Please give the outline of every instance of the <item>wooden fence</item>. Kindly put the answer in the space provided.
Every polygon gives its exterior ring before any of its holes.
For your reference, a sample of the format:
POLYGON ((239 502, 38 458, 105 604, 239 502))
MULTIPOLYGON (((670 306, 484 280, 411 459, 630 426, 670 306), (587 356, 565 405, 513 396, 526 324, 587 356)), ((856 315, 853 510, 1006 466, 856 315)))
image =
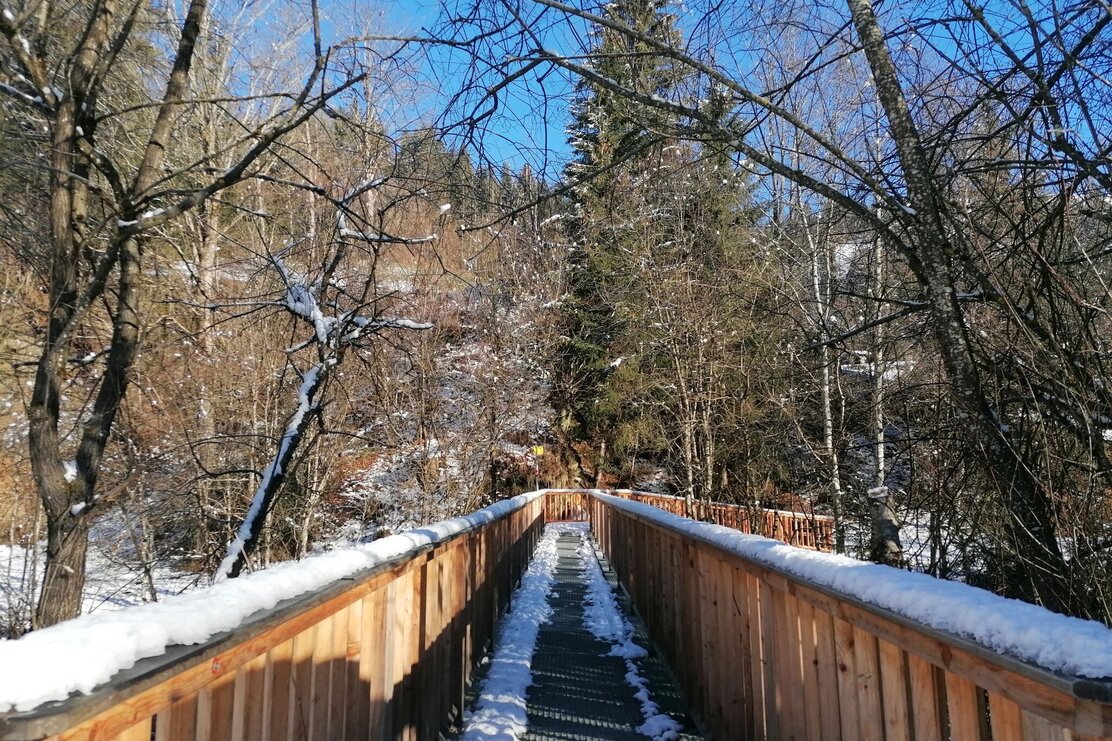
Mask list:
MULTIPOLYGON (((463 708, 464 690, 474 665, 493 636, 495 624, 530 557, 543 527, 543 496, 493 521, 469 529, 318 592, 282 605, 235 631, 197 646, 172 648, 165 656, 144 660, 93 693, 27 713, 0 714, 0 739, 120 739, 130 741, 205 739, 434 739, 463 708)), ((0 671, 18 671, 17 667, 0 667, 0 671)))
MULTIPOLYGON (((124 739, 130 741, 174 741, 192 739, 437 739, 461 711, 472 668, 492 638, 496 621, 529 559, 545 519, 589 519, 596 538, 644 618, 650 634, 678 675, 693 709, 713 739, 874 741, 1089 741, 1112 738, 1112 681, 1078 680, 1045 671, 725 550, 713 543, 583 491, 553 491, 490 522, 469 529, 255 617, 234 632, 142 662, 92 693, 28 712, 0 715, 0 739, 124 739)), ((657 505, 666 498, 626 493, 626 498, 657 505)))
POLYGON ((1112 682, 1074 680, 989 651, 985 648, 755 562, 665 525, 591 496, 590 519, 594 535, 645 620, 649 632, 677 674, 695 713, 715 739, 799 739, 855 741, 1085 741, 1112 736, 1112 682))
MULTIPOLYGON (((834 541, 833 517, 816 514, 746 507, 736 504, 692 502, 692 512, 687 512, 687 504, 684 498, 627 490, 613 490, 605 493, 651 505, 676 515, 732 528, 747 533, 755 533, 804 548, 832 552, 834 541)), ((546 506, 546 519, 550 521, 588 521, 588 490, 550 490, 546 506)))

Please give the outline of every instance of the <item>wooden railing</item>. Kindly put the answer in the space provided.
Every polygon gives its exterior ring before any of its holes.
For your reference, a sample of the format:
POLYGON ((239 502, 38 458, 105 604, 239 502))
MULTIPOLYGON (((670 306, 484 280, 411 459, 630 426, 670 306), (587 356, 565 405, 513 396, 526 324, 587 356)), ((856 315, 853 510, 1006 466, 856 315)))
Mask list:
POLYGON ((648 632, 678 675, 692 708, 714 739, 777 739, 927 741, 1076 741, 1112 737, 1112 682, 1069 678, 993 652, 981 646, 760 563, 661 520, 592 495, 588 507, 593 534, 647 624, 648 632))
MULTIPOLYGON (((543 526, 544 499, 540 496, 496 520, 470 528, 350 578, 255 617, 239 629, 196 646, 171 648, 165 655, 143 660, 91 694, 23 713, 0 714, 0 739, 125 739, 132 741, 207 739, 434 739, 463 708, 464 691, 472 670, 493 635, 496 621, 529 560, 543 526)), ((0 671, 19 671, 18 667, 3 666, 0 671)))
MULTIPOLYGON (((833 518, 825 515, 748 507, 732 504, 694 501, 689 512, 684 498, 627 490, 611 490, 608 494, 654 506, 673 514, 738 530, 742 532, 758 534, 804 548, 825 551, 833 551, 834 537, 833 518)), ((546 519, 550 521, 588 521, 588 490, 551 490, 546 505, 546 519)))
MULTIPOLYGON (((136 741, 209 739, 437 739, 460 713, 472 668, 492 638, 496 620, 529 559, 545 519, 589 518, 596 538, 685 689, 693 710, 713 738, 926 741, 1088 741, 1112 737, 1112 681, 1078 680, 1038 668, 747 557, 701 536, 697 525, 591 492, 553 491, 484 524, 474 526, 252 618, 233 632, 194 646, 179 646, 121 673, 95 692, 26 712, 0 715, 0 739, 126 739, 136 741)), ((624 498, 657 504, 656 497, 630 494, 624 498)))

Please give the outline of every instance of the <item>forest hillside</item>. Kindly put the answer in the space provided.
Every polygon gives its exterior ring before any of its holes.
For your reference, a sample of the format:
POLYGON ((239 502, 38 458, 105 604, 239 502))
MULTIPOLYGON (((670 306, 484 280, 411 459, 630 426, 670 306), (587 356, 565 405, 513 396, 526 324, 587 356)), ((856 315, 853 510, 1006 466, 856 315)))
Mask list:
POLYGON ((457 515, 538 486, 637 488, 697 500, 832 514, 839 552, 970 584, 1080 617, 1112 621, 1112 390, 1109 307, 1112 303, 1112 11, 1102 2, 1056 3, 670 3, 659 0, 459 2, 413 12, 320 2, 16 0, 0 16, 0 636, 13 636, 89 611, 160 597, 317 551, 457 515))

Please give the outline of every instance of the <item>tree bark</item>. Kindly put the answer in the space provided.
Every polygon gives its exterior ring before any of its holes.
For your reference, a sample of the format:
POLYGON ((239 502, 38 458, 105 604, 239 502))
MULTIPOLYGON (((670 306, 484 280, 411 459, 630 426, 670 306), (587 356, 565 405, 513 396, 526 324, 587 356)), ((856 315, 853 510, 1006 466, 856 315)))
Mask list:
MULTIPOLYGON (((50 209, 52 259, 50 277, 50 317, 29 406, 29 453, 35 482, 47 516, 48 544, 44 583, 36 608, 35 627, 45 627, 80 614, 90 514, 99 503, 96 488, 100 464, 137 355, 140 332, 141 243, 138 234, 127 233, 124 224, 135 214, 123 212, 112 242, 84 284, 81 276, 91 169, 89 158, 78 145, 80 141, 92 143, 96 124, 96 101, 102 81, 95 72, 110 47, 117 2, 104 0, 95 5, 85 36, 74 53, 68 93, 59 103, 54 117, 50 209), (61 389, 65 374, 65 355, 85 309, 103 296, 113 269, 119 269, 113 304, 113 335, 106 368, 87 419, 82 424, 73 471, 68 473, 57 428, 61 414, 61 389)), ((207 0, 192 0, 173 68, 142 162, 128 196, 136 199, 157 180, 173 127, 176 109, 187 90, 189 66, 207 0)), ((135 202, 121 205, 135 210, 135 202)))
POLYGON ((930 166, 871 2, 867 0, 846 0, 861 40, 897 152, 910 203, 903 221, 911 226, 912 238, 901 248, 927 299, 933 332, 955 398, 968 411, 975 438, 981 442, 988 470, 1009 516, 1006 524, 1013 552, 1006 577, 1010 594, 1060 612, 1082 613, 1085 598, 1070 588, 1069 567, 1057 540, 1049 495, 1022 458, 988 399, 969 340, 967 324, 957 297, 951 261, 956 249, 947 235, 942 216, 945 207, 932 182, 930 166))
POLYGON ((42 587, 33 625, 36 629, 48 626, 80 614, 85 576, 89 524, 87 517, 77 516, 47 519, 47 555, 42 587))

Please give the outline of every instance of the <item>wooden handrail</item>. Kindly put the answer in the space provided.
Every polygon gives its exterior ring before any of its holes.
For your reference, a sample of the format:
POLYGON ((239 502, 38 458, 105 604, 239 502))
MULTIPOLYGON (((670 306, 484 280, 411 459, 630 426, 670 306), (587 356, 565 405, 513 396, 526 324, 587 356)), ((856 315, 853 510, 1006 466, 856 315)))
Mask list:
POLYGON ((1079 679, 1052 672, 1016 658, 1002 656, 970 640, 931 627, 724 548, 712 540, 591 495, 588 507, 593 534, 645 620, 650 634, 677 673, 696 714, 716 739, 806 739, 951 741, 992 741, 1112 738, 1112 681, 1079 679))
POLYGON ((165 654, 143 660, 88 695, 77 696, 27 712, 0 714, 0 738, 14 741, 47 738, 152 740, 245 738, 250 739, 433 739, 462 711, 466 684, 493 635, 495 624, 530 557, 543 527, 544 497, 537 497, 492 521, 473 526, 340 581, 320 591, 289 600, 252 617, 233 632, 213 637, 200 645, 171 647, 165 654))
MULTIPOLYGON (((687 502, 684 498, 631 490, 604 490, 607 494, 651 505, 670 513, 735 529, 741 532, 759 534, 804 548, 829 552, 834 548, 834 522, 832 517, 819 514, 749 507, 735 504, 695 501, 692 505, 693 512, 687 512, 687 502)), ((589 490, 549 490, 546 506, 546 519, 550 521, 587 521, 589 512, 587 503, 589 490)))
POLYGON ((979 741, 1112 739, 1112 682, 1071 678, 992 651, 970 640, 941 631, 732 550, 663 513, 585 491, 553 491, 503 515, 254 616, 235 631, 143 661, 91 693, 24 713, 0 715, 0 739, 129 739, 435 739, 460 712, 472 668, 493 635, 495 622, 529 559, 546 517, 588 516, 594 535, 645 619, 651 635, 675 670, 696 712, 715 739, 883 739, 979 741))

